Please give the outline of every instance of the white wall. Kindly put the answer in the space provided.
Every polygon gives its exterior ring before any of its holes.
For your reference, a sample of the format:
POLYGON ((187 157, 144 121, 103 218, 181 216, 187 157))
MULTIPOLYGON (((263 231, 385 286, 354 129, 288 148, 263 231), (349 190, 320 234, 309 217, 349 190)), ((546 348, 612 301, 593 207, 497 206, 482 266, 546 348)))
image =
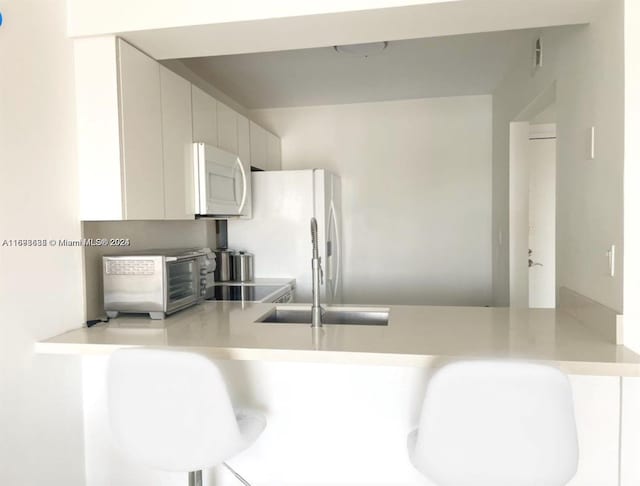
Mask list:
POLYGON ((77 202, 72 42, 65 37, 65 0, 19 0, 2 3, 3 24, 0 28, 0 58, 3 64, 0 80, 0 307, 2 314, 0 329, 0 484, 19 486, 75 486, 84 484, 81 375, 79 358, 33 355, 33 342, 80 326, 83 320, 82 257, 80 248, 2 247, 3 239, 72 239, 80 237, 77 202))
POLYGON ((84 253, 86 300, 86 311, 87 319, 104 318, 102 276, 102 256, 152 249, 199 247, 215 247, 215 221, 199 220, 197 221, 91 221, 83 222, 83 238, 122 238, 130 240, 130 247, 86 247, 84 253))
POLYGON ((342 177, 344 249, 344 300, 349 303, 487 305, 491 304, 491 249, 490 244, 491 208, 491 99, 488 95, 343 105, 255 110, 251 115, 282 137, 283 169, 326 168, 342 177))
POLYGON ((557 286, 565 286, 617 311, 622 311, 623 170, 624 102, 623 15, 622 0, 604 1, 593 23, 587 26, 555 30, 545 30, 542 34, 544 49, 542 68, 534 72, 531 67, 531 52, 521 52, 511 71, 494 94, 493 103, 493 244, 494 304, 508 306, 508 247, 499 243, 499 234, 508 235, 508 184, 509 124, 536 97, 556 81, 557 138, 557 286), (615 278, 608 277, 608 259, 605 251, 614 243, 618 250, 615 278), (595 160, 587 160, 588 130, 595 125, 597 134, 595 160))

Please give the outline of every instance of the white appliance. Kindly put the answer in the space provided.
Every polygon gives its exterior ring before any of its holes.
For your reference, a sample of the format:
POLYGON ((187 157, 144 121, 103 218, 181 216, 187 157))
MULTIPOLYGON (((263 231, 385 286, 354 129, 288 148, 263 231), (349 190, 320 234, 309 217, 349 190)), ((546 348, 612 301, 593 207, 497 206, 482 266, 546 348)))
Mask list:
POLYGON ((343 258, 341 222, 341 185, 340 178, 324 169, 252 172, 253 215, 251 220, 234 220, 228 222, 228 247, 246 250, 254 254, 254 275, 261 278, 296 278, 295 302, 311 302, 311 266, 312 250, 310 228, 310 217, 316 217, 318 224, 318 235, 324 275, 321 296, 321 303, 342 303, 342 276, 343 258))
POLYGON ((236 155, 197 141, 193 146, 195 194, 195 211, 198 216, 250 216, 251 206, 251 187, 250 166, 246 164, 236 155))

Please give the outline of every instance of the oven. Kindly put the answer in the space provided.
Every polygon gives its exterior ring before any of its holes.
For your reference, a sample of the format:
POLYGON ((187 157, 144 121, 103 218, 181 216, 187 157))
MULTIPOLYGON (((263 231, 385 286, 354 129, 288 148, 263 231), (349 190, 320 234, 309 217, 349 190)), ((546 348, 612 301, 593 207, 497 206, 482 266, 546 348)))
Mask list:
POLYGON ((148 313, 152 319, 161 319, 170 314, 202 301, 206 295, 207 285, 207 272, 213 260, 210 250, 188 249, 184 250, 159 251, 103 257, 103 266, 104 308, 108 317, 115 317, 120 313, 148 313))

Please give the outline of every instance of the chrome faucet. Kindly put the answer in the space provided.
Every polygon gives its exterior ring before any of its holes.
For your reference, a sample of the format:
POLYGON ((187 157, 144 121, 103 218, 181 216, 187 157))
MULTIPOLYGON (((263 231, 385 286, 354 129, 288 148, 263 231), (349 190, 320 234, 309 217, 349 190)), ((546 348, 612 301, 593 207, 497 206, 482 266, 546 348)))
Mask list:
POLYGON ((321 265, 321 258, 319 257, 318 244, 318 238, 317 221, 315 217, 311 217, 311 224, 312 256, 312 296, 311 319, 311 327, 322 327, 322 310, 320 304, 320 286, 323 279, 323 273, 321 265))

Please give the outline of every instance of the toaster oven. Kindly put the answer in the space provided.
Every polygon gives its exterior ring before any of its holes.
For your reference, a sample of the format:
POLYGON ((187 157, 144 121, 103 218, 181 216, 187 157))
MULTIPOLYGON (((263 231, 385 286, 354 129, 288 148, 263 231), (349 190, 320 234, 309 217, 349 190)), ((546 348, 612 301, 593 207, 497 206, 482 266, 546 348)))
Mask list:
POLYGON ((148 313, 152 319, 163 319, 165 316, 204 300, 208 284, 207 278, 215 265, 215 256, 209 249, 188 249, 184 250, 158 250, 141 253, 103 257, 104 310, 109 318, 115 317, 120 313, 148 313))

